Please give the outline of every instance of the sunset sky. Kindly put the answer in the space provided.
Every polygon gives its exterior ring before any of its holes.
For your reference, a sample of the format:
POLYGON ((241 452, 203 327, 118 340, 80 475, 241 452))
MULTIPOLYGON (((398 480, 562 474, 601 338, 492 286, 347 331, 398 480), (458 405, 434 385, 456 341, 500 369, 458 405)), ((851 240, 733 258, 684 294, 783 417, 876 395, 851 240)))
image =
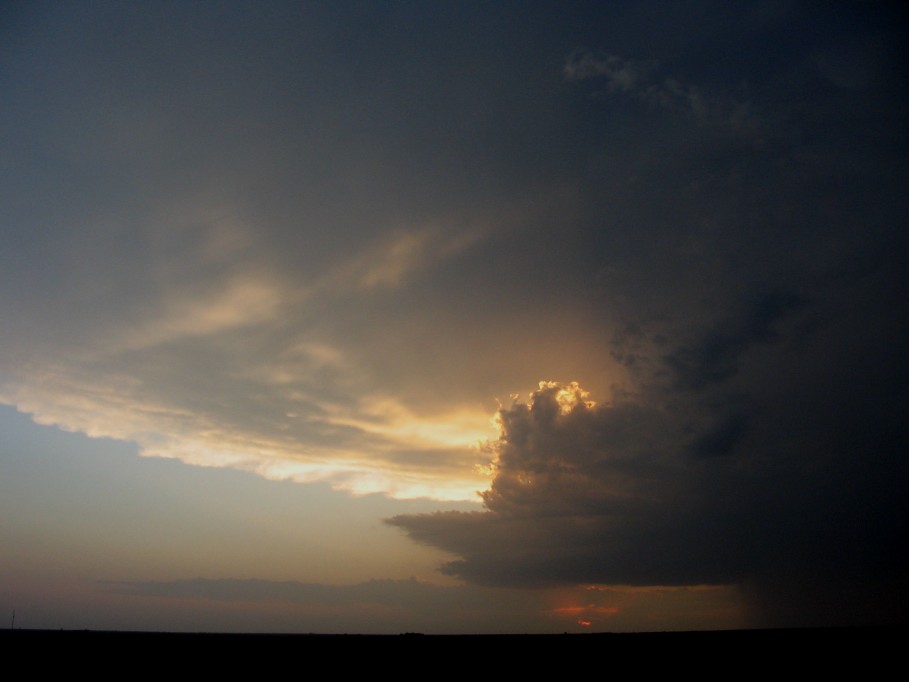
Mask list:
POLYGON ((0 622, 24 628, 396 633, 620 631, 895 623, 909 619, 909 185, 907 23, 896 2, 735 2, 130 2, 3 2, 0 11, 0 622))

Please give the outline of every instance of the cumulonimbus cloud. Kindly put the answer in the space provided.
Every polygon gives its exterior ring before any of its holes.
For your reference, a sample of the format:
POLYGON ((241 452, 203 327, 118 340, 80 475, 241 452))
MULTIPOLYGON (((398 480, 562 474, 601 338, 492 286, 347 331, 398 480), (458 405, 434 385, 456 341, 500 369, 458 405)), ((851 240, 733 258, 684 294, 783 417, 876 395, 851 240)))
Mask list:
MULTIPOLYGON (((854 619, 860 611, 866 618, 883 591, 868 578, 875 574, 893 588, 901 582, 893 573, 861 566, 867 553, 881 551, 878 541, 868 541, 847 528, 831 529, 828 509, 848 487, 849 481, 823 473, 825 491, 817 491, 818 478, 805 461, 793 460, 774 451, 791 433, 768 434, 763 443, 751 433, 749 419, 737 413, 711 422, 704 414, 723 412, 716 406, 684 407, 694 394, 674 403, 677 386, 670 380, 670 387, 643 400, 595 404, 577 383, 542 382, 527 403, 517 402, 498 411, 500 438, 493 444, 495 477, 483 496, 486 511, 401 515, 387 520, 415 540, 456 553, 462 558, 442 565, 442 572, 476 584, 542 586, 558 584, 659 585, 738 585, 755 599, 755 618, 760 622, 762 608, 779 609, 781 600, 788 600, 786 617, 800 623, 824 621, 818 610, 831 592, 847 589, 840 597, 854 619), (844 561, 838 543, 847 542, 863 559, 844 561), (808 589, 813 570, 829 584, 808 589), (775 581, 789 586, 785 598, 775 591, 775 581)), ((838 453, 809 453, 829 465, 839 458, 838 453)))
POLYGON ((465 557, 445 565, 444 572, 481 583, 504 584, 517 582, 528 585, 567 582, 627 584, 686 584, 731 582, 733 569, 720 563, 699 573, 688 552, 682 550, 679 523, 694 510, 685 508, 685 463, 677 449, 685 434, 679 420, 668 411, 632 403, 596 404, 577 383, 542 382, 527 403, 518 402, 499 411, 500 438, 493 446, 495 476, 490 488, 482 494, 487 512, 397 516, 388 522, 402 528, 417 540, 439 545, 465 557))

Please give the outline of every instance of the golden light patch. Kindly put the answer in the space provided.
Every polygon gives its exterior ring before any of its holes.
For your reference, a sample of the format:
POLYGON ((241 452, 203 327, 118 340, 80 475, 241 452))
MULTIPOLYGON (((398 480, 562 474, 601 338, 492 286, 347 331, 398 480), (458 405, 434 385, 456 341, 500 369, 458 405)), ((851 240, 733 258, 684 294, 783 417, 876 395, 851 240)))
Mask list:
POLYGON ((228 282, 218 291, 209 295, 192 298, 180 296, 166 303, 160 312, 136 329, 130 330, 120 336, 116 345, 131 349, 146 348, 185 337, 207 336, 233 329, 262 323, 275 315, 281 302, 282 294, 278 287, 261 278, 250 276, 239 276, 228 282))
POLYGON ((231 428, 231 424, 213 421, 211 417, 144 400, 137 395, 140 385, 115 381, 97 384, 45 370, 41 380, 0 396, 0 402, 16 405, 20 411, 31 414, 33 421, 100 438, 113 438, 136 443, 142 456, 176 459, 195 466, 232 468, 254 473, 271 480, 289 480, 302 483, 323 482, 354 495, 384 494, 397 499, 427 498, 442 501, 467 501, 481 503, 476 491, 488 486, 488 479, 472 468, 470 439, 477 438, 476 423, 486 424, 486 418, 472 420, 469 413, 449 426, 443 416, 407 425, 405 411, 398 413, 398 421, 349 420, 378 437, 371 453, 343 447, 304 445, 276 430, 272 435, 231 428), (407 449, 443 451, 430 465, 413 465, 407 449))
POLYGON ((422 416, 414 413, 397 400, 385 396, 363 401, 355 414, 346 414, 335 408, 328 418, 332 424, 352 426, 365 432, 382 436, 403 444, 408 444, 415 447, 450 448, 461 449, 475 447, 489 439, 493 434, 489 421, 488 413, 461 409, 429 416, 422 416))

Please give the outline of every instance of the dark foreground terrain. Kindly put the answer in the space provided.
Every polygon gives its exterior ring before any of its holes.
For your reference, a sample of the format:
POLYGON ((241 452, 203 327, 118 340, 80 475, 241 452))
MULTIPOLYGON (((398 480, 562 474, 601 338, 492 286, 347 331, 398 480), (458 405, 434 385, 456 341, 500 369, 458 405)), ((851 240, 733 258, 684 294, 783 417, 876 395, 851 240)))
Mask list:
POLYGON ((75 652, 83 662, 90 661, 101 670, 126 654, 139 667, 163 667, 191 661, 221 668, 258 662, 268 666, 293 660, 325 663, 330 660, 348 669, 395 661, 394 666, 414 673, 419 661, 433 661, 438 670, 423 670, 422 676, 462 669, 483 673, 515 667, 532 670, 538 662, 559 663, 564 674, 580 673, 593 662, 604 675, 631 664, 637 673, 666 671, 737 675, 743 672, 790 673, 823 670, 871 674, 905 658, 902 651, 909 642, 907 626, 881 628, 833 628, 653 633, 595 633, 552 635, 424 635, 411 632, 394 636, 299 634, 249 635, 241 634, 20 630, 0 630, 0 649, 9 661, 51 662, 75 652))

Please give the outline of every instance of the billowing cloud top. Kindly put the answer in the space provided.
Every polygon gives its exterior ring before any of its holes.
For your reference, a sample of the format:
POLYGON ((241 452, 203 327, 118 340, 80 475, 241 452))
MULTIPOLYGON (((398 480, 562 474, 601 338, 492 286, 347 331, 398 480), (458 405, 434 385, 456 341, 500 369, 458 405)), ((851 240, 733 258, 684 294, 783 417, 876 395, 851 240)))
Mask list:
MULTIPOLYGON (((782 424, 759 408, 746 415, 715 405, 691 410, 673 397, 673 392, 597 405, 577 383, 565 384, 543 381, 527 403, 517 402, 499 411, 500 438, 491 448, 495 455, 493 485, 482 495, 486 511, 402 515, 386 520, 418 540, 463 556, 442 566, 442 571, 480 585, 738 585, 745 591, 757 622, 816 624, 836 622, 899 622, 905 585, 901 559, 898 537, 905 529, 904 520, 886 516, 899 502, 893 488, 882 501, 882 480, 867 491, 858 479, 868 462, 851 462, 852 453, 833 446, 791 448, 791 441, 814 431, 782 424)), ((904 476, 904 465, 890 463, 887 449, 863 453, 878 469, 904 476)))

